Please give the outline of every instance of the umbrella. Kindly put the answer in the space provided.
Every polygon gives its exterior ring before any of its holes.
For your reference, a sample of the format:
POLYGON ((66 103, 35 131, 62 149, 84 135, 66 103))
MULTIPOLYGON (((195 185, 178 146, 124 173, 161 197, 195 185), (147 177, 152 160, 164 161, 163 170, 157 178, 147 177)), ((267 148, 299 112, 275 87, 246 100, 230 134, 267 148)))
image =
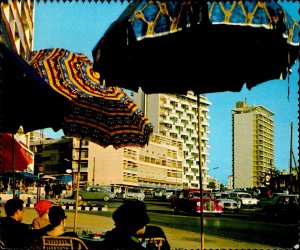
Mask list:
MULTIPOLYGON (((224 1, 184 0, 160 1, 134 0, 108 29, 92 51, 94 60, 93 69, 100 73, 107 86, 119 86, 136 91, 141 87, 145 93, 169 93, 186 94, 188 90, 193 90, 197 94, 198 107, 200 107, 199 94, 226 91, 240 91, 245 83, 249 89, 261 83, 273 79, 286 78, 292 65, 298 56, 299 52, 299 26, 281 6, 276 1, 224 1)), ((201 132, 198 136, 199 154, 199 173, 202 173, 202 169, 201 132)), ((201 249, 204 249, 204 234, 203 213, 201 213, 201 249)), ((198 132, 201 128, 200 108, 198 108, 198 132)), ((202 174, 200 174, 199 179, 200 190, 202 191, 202 174)), ((203 203, 203 191, 201 193, 200 203, 203 203)))
POLYGON ((177 0, 169 1, 137 1, 131 3, 114 23, 109 28, 93 49, 94 69, 100 73, 107 86, 119 86, 136 91, 140 86, 145 93, 184 93, 188 90, 192 90, 196 93, 208 93, 224 91, 240 91, 245 82, 249 89, 258 84, 273 79, 286 78, 289 69, 299 54, 299 26, 281 6, 274 1, 205 1, 201 0, 189 1, 181 1, 177 0))
MULTIPOLYGON (((91 62, 85 54, 81 53, 75 53, 62 48, 55 48, 51 49, 46 49, 33 52, 29 63, 36 72, 58 93, 62 95, 69 100, 68 107, 68 113, 66 113, 62 124, 62 128, 66 136, 76 137, 80 138, 79 157, 76 188, 76 208, 78 204, 81 152, 83 138, 96 143, 104 147, 112 145, 116 148, 128 146, 138 146, 142 147, 149 142, 149 137, 153 131, 153 127, 150 122, 144 115, 142 111, 129 97, 120 87, 108 87, 104 84, 100 84, 100 77, 99 73, 93 71, 91 62)), ((75 210, 74 231, 76 231, 77 217, 77 210, 75 210)))
POLYGON ((73 178, 72 175, 65 175, 61 177, 58 179, 58 180, 65 183, 72 182, 73 178))
POLYGON ((23 176, 25 178, 38 179, 38 176, 35 175, 31 173, 27 172, 17 172, 17 174, 23 176))
POLYGON ((39 129, 51 127, 54 131, 58 131, 60 129, 67 106, 67 99, 57 93, 44 81, 36 73, 28 64, 28 63, 15 53, 7 48, 4 44, 0 43, 0 53, 1 57, 0 64, 1 71, 0 78, 0 108, 1 112, 0 125, 0 133, 11 133, 15 134, 21 125, 25 133, 39 129), (38 106, 38 108, 33 108, 38 106))
POLYGON ((40 178, 45 179, 49 179, 56 180, 56 177, 49 175, 44 175, 40 178))
POLYGON ((29 164, 33 163, 33 157, 23 148, 21 144, 15 137, 10 134, 6 133, 0 133, 0 172, 4 173, 4 172, 16 170, 18 171, 22 171, 26 169, 29 164))
POLYGON ((39 177, 33 174, 28 172, 18 171, 8 171, 2 174, 3 177, 11 178, 14 178, 15 175, 15 178, 20 179, 26 178, 34 180, 37 180, 38 178, 39 177))
POLYGON ((143 146, 148 143, 150 135, 153 129, 151 123, 144 115, 142 111, 129 97, 120 87, 107 87, 104 85, 100 85, 100 75, 92 70, 92 64, 88 58, 83 53, 76 53, 60 48, 53 49, 46 49, 33 52, 29 63, 36 72, 58 93, 68 99, 68 111, 65 115, 62 128, 66 136, 82 138, 87 139, 104 147, 112 145, 116 148, 127 146, 143 146))

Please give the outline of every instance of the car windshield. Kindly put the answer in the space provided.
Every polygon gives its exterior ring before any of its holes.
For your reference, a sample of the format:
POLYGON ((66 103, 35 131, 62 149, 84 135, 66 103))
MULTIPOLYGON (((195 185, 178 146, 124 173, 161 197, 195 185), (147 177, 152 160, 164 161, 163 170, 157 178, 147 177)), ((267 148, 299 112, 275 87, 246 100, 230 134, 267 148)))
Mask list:
POLYGON ((251 198, 253 197, 249 194, 239 194, 239 197, 242 198, 251 198))
MULTIPOLYGON (((190 197, 196 198, 200 198, 200 192, 191 192, 190 195, 190 197)), ((203 193, 203 198, 211 198, 211 195, 208 193, 203 193)))
POLYGON ((229 194, 227 193, 222 193, 221 196, 221 198, 225 199, 230 198, 229 194))
POLYGON ((141 190, 137 189, 128 189, 128 192, 135 193, 141 193, 141 190))

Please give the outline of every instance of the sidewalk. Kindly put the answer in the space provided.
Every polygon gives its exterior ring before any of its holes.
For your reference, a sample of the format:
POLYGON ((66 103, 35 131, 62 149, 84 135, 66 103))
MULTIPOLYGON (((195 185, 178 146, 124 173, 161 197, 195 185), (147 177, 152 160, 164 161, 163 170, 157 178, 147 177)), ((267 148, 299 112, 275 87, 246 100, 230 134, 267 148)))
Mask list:
MULTIPOLYGON (((172 228, 168 227, 162 227, 172 248, 170 249, 181 249, 192 250, 200 249, 200 232, 196 233, 172 228)), ((101 216, 101 211, 99 217, 99 212, 95 212, 91 211, 90 213, 84 213, 78 212, 77 227, 79 230, 86 229, 94 230, 101 233, 110 230, 114 227, 114 223, 112 218, 101 216)), ((265 249, 263 250, 272 249, 276 248, 273 246, 265 245, 253 243, 243 242, 207 235, 205 235, 204 240, 204 248, 207 249, 265 249)), ((25 208, 24 221, 22 222, 30 224, 37 215, 35 210, 31 208, 25 208)), ((75 212, 66 210, 67 220, 66 226, 72 230, 74 226, 74 216, 75 212)), ((0 209, 1 211, 1 215, 5 216, 3 205, 0 209)))

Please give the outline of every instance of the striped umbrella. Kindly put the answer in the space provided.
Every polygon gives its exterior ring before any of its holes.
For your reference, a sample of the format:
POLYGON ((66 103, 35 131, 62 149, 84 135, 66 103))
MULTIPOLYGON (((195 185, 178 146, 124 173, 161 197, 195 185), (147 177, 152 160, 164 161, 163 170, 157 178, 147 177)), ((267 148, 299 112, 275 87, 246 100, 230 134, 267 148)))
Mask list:
POLYGON ((86 139, 105 147, 112 145, 116 148, 127 146, 143 146, 148 143, 149 137, 153 130, 151 123, 144 115, 142 111, 125 92, 124 90, 118 87, 106 87, 105 84, 100 84, 100 75, 92 70, 92 64, 86 55, 80 53, 76 53, 60 48, 52 48, 32 52, 32 56, 29 63, 36 72, 57 92, 69 100, 68 110, 65 114, 62 128, 66 136, 76 137, 86 139))

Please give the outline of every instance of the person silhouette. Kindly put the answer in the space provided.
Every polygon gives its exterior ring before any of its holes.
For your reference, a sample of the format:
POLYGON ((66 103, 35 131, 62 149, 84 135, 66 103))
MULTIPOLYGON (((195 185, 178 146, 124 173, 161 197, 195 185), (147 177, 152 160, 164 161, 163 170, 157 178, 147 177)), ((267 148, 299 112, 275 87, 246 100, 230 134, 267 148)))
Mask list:
POLYGON ((160 237, 165 239, 165 243, 164 248, 159 249, 169 250, 170 248, 165 235, 160 227, 147 225, 150 222, 145 203, 141 201, 137 201, 127 200, 119 207, 114 212, 112 217, 115 223, 115 228, 107 232, 105 236, 105 240, 101 244, 101 249, 107 249, 116 250, 114 249, 130 250, 135 249, 133 250, 157 249, 154 241, 148 242, 145 239, 160 237))

